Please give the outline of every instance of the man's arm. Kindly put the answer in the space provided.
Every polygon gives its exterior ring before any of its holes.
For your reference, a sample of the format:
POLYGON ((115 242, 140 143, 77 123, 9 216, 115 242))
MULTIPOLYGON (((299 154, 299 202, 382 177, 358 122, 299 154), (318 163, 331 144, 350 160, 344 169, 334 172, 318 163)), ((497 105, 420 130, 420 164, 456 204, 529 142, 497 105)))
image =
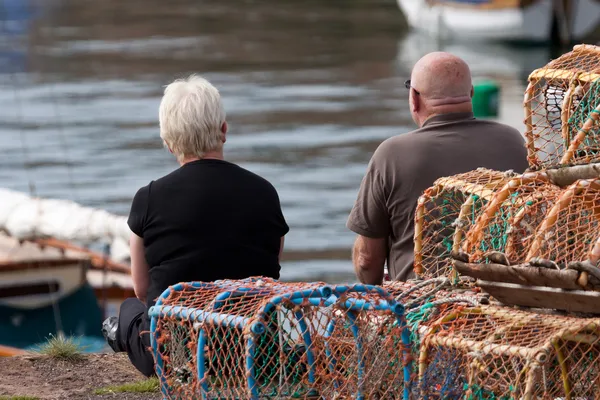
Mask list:
POLYGON ((360 235, 358 235, 353 248, 352 256, 355 272, 359 280, 364 284, 379 285, 383 283, 384 273, 384 267, 387 256, 387 242, 385 238, 371 238, 360 235))
POLYGON ((149 285, 149 268, 145 258, 143 239, 132 232, 130 239, 131 270, 134 291, 138 299, 144 303, 146 303, 147 292, 149 285))

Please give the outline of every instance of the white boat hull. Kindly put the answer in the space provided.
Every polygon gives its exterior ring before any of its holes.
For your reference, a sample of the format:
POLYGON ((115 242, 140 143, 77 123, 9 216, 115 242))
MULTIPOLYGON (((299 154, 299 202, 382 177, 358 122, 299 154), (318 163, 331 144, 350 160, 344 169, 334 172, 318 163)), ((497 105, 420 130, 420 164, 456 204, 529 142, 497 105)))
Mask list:
POLYGON ((51 268, 41 268, 18 270, 8 272, 0 270, 0 291, 18 287, 26 288, 29 287, 42 287, 46 286, 50 291, 50 287, 56 286, 57 290, 47 293, 19 295, 0 298, 0 305, 4 306, 13 307, 16 309, 32 309, 46 307, 73 293, 85 284, 85 275, 82 275, 85 271, 82 265, 74 264, 66 264, 63 266, 55 266, 51 268))
POLYGON ((114 303, 119 304, 124 298, 133 296, 133 287, 129 269, 125 266, 120 266, 108 261, 105 270, 91 259, 91 255, 79 250, 73 246, 63 248, 26 241, 22 242, 14 238, 0 233, 0 306, 11 307, 17 309, 35 309, 42 308, 55 303, 77 291, 88 283, 98 295, 98 301, 108 300, 110 306, 114 303))
POLYGON ((430 52, 443 51, 451 53, 463 59, 469 65, 473 78, 484 77, 490 78, 526 80, 527 76, 535 69, 546 64, 552 57, 550 50, 547 46, 510 46, 500 43, 493 43, 473 42, 468 44, 458 41, 438 41, 428 35, 422 35, 417 32, 411 32, 401 39, 398 44, 398 51, 396 59, 399 73, 404 75, 409 74, 416 62, 422 57, 430 52))
MULTIPOLYGON (((428 5, 426 0, 397 0, 400 8, 404 13, 411 27, 442 39, 494 40, 513 41, 548 41, 551 35, 553 19, 553 9, 552 0, 542 0, 526 8, 484 9, 474 6, 428 5)), ((570 22, 572 39, 577 40, 591 33, 600 23, 600 3, 593 0, 580 0, 575 2, 573 11, 574 17, 570 22)))

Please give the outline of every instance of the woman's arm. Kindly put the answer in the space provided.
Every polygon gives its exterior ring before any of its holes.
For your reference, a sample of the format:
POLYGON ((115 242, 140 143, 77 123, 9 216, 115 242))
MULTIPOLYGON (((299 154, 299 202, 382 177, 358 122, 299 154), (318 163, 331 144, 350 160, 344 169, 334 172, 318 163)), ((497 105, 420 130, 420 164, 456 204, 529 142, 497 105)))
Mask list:
POLYGON ((138 299, 145 304, 149 285, 149 268, 145 258, 143 239, 132 232, 130 239, 131 270, 134 291, 138 299))
POLYGON ((284 236, 282 236, 280 240, 280 249, 278 257, 279 261, 281 261, 281 257, 283 252, 285 239, 284 240, 284 236))

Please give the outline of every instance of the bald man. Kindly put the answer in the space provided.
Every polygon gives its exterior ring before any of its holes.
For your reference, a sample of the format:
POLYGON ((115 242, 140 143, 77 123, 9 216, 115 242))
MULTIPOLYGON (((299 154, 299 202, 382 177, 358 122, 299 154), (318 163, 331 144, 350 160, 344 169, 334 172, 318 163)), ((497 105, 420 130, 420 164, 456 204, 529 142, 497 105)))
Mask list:
POLYGON ((419 196, 439 178, 469 171, 481 167, 502 171, 511 170, 522 172, 528 167, 523 137, 517 130, 503 124, 475 119, 472 110, 473 87, 469 67, 462 59, 447 53, 437 52, 426 55, 414 66, 410 80, 405 83, 409 96, 410 112, 419 129, 390 138, 383 142, 374 153, 362 182, 356 202, 347 221, 347 227, 358 234, 353 251, 353 263, 358 279, 366 284, 382 284, 386 260, 391 279, 405 281, 413 277, 414 214, 419 196))

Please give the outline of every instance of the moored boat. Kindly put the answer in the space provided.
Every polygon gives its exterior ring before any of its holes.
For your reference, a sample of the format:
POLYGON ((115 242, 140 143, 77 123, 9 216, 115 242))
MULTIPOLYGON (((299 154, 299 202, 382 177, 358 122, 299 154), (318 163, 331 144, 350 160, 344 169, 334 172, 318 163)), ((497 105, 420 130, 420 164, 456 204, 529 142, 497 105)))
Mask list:
POLYGON ((104 345, 100 330, 102 318, 107 315, 115 315, 119 304, 126 298, 134 295, 128 265, 112 261, 95 252, 53 239, 19 240, 0 233, 0 322, 0 344, 23 349, 31 348, 44 341, 51 335, 63 334, 78 337, 87 344, 89 351, 100 350, 104 345))
POLYGON ((410 26, 415 29, 426 32, 440 38, 450 39, 520 41, 547 42, 556 37, 568 38, 570 40, 580 40, 593 32, 600 25, 600 1, 595 0, 419 0, 397 0, 400 8, 405 15, 410 26))
POLYGON ((9 357, 21 355, 25 355, 28 353, 27 352, 21 349, 13 347, 5 346, 0 345, 0 357, 9 357))

